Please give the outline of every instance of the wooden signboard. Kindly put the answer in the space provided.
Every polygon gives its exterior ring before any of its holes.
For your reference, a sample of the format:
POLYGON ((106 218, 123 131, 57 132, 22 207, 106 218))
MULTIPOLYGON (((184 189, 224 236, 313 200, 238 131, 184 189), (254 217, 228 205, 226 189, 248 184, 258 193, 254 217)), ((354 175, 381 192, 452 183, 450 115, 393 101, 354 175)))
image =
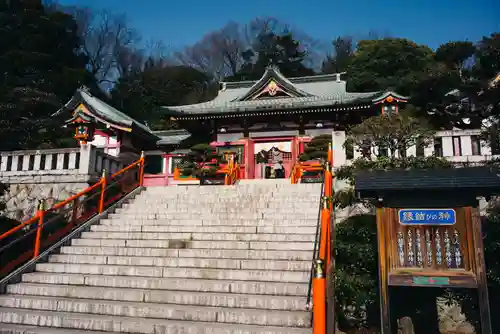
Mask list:
POLYGON ((473 288, 477 287, 477 270, 474 251, 474 232, 472 224, 471 208, 412 209, 394 208, 384 208, 383 213, 383 222, 386 242, 384 246, 387 250, 388 280, 388 285, 419 286, 463 287, 473 288))
POLYGON ((385 171, 369 172, 364 175, 358 175, 355 189, 359 197, 372 200, 377 204, 377 228, 379 267, 379 280, 382 334, 391 334, 389 288, 395 286, 457 288, 476 288, 478 291, 482 334, 492 334, 484 256, 484 250, 478 206, 478 197, 500 194, 500 174, 486 168, 458 168, 453 170, 413 171, 385 171))

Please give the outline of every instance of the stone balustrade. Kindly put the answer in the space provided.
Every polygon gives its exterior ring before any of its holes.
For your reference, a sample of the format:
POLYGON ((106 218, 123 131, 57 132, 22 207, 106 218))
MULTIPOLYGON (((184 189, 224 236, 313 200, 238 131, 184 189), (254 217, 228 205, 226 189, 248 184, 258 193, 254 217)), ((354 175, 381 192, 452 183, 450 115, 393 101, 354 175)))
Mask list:
POLYGON ((4 214, 12 218, 21 220, 31 216, 38 200, 42 199, 46 200, 49 206, 65 199, 81 191, 97 181, 105 170, 110 174, 114 173, 123 168, 123 164, 117 157, 104 153, 104 151, 90 144, 86 144, 78 148, 72 148, 37 150, 30 150, 6 152, 0 152, 0 181, 8 186, 8 190, 0 200, 6 202, 6 209, 4 214))
POLYGON ((100 176, 105 168, 110 174, 122 169, 123 165, 117 157, 107 154, 91 145, 84 145, 78 148, 49 149, 43 150, 29 150, 6 152, 0 152, 0 180, 5 182, 5 178, 13 177, 54 175, 65 176, 75 176, 79 175, 92 176, 100 176))

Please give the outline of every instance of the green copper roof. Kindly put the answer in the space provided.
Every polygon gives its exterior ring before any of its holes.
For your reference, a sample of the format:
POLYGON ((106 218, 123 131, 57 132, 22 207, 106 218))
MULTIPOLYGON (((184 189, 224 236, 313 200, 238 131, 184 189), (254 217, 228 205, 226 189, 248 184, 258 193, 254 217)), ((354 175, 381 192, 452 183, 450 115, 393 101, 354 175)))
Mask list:
POLYGON ((224 113, 252 111, 275 109, 293 109, 311 107, 324 107, 347 104, 358 103, 371 103, 372 98, 381 94, 376 92, 364 93, 346 93, 334 94, 330 96, 314 96, 289 98, 261 99, 243 101, 227 102, 220 103, 215 100, 203 103, 174 107, 165 107, 166 109, 187 114, 201 114, 224 113))
POLYGON ((162 108, 168 113, 175 115, 197 115, 247 112, 251 111, 256 112, 276 109, 283 110, 289 110, 307 108, 320 108, 359 104, 370 104, 380 99, 383 92, 369 92, 365 93, 347 92, 345 81, 340 80, 340 74, 320 75, 296 78, 286 78, 276 67, 272 66, 267 68, 262 78, 257 81, 229 82, 221 83, 222 87, 217 97, 210 101, 202 103, 179 106, 167 106, 162 108), (258 98, 252 99, 260 90, 265 88, 272 79, 291 96, 258 98))
POLYGON ((82 104, 96 117, 102 120, 96 119, 95 121, 99 122, 99 121, 107 123, 112 126, 116 126, 126 128, 132 130, 135 128, 146 134, 148 136, 153 137, 157 137, 147 126, 120 111, 101 100, 93 96, 85 86, 77 90, 71 100, 55 113, 54 116, 66 112, 71 112, 81 104, 82 104))
POLYGON ((157 142, 158 145, 173 145, 181 143, 184 140, 190 137, 192 135, 186 130, 182 129, 176 130, 171 130, 155 131, 154 134, 158 136, 160 138, 157 142))

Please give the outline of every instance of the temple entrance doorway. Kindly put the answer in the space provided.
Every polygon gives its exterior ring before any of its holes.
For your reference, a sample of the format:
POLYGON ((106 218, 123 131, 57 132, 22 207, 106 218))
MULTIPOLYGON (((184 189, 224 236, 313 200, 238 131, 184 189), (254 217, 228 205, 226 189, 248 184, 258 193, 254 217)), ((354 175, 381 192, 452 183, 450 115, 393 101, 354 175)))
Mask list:
POLYGON ((291 141, 276 141, 274 142, 265 142, 255 143, 254 149, 255 173, 255 178, 258 179, 280 178, 280 172, 275 170, 275 165, 281 161, 284 169, 284 177, 289 178, 293 166, 292 147, 291 141))

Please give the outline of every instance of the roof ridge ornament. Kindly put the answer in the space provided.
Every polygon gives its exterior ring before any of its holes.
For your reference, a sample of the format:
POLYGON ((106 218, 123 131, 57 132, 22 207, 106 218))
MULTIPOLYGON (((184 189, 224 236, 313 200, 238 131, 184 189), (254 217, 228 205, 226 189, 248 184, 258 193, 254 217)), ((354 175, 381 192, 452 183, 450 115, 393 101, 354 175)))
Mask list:
POLYGON ((277 72, 281 74, 279 67, 272 62, 272 60, 269 61, 271 62, 267 65, 266 70, 267 71, 273 71, 277 72))
POLYGON ((81 85, 79 89, 79 90, 83 92, 91 94, 90 93, 90 89, 86 86, 85 85, 81 85))

